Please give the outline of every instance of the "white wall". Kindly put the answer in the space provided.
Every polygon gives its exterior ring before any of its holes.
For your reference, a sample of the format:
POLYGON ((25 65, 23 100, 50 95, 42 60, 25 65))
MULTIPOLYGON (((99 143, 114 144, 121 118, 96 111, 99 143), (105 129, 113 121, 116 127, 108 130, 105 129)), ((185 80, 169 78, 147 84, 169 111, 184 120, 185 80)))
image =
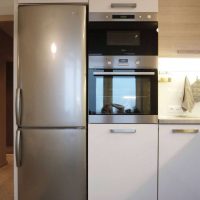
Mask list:
POLYGON ((159 76, 160 78, 164 77, 167 78, 167 77, 171 78, 171 82, 159 82, 159 116, 180 115, 185 114, 190 115, 196 117, 200 117, 200 102, 196 103, 191 113, 189 112, 183 112, 181 108, 182 96, 183 98, 184 85, 185 77, 187 76, 191 84, 195 82, 197 78, 200 79, 200 59, 180 58, 160 58, 159 61, 159 76))
POLYGON ((14 11, 14 0, 0 0, 0 15, 13 15, 14 11))

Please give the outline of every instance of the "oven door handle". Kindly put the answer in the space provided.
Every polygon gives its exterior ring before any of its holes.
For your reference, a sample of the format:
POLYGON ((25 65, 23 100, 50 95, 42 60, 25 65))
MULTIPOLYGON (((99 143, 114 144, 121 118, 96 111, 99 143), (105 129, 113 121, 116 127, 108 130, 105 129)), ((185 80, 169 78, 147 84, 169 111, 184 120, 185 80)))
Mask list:
POLYGON ((93 75, 96 76, 111 76, 109 75, 116 76, 133 76, 131 75, 136 76, 138 75, 143 76, 151 76, 155 75, 155 72, 93 72, 93 75))

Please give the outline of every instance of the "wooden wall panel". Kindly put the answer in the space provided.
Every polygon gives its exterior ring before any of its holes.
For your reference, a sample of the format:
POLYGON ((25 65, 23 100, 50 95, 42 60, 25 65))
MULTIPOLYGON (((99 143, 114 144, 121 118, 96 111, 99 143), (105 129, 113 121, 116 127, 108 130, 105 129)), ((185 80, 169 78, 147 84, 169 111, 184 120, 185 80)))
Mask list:
POLYGON ((0 29, 0 73, 0 166, 4 165, 6 163, 6 159, 5 155, 6 151, 6 63, 13 60, 13 39, 8 35, 0 29))
POLYGON ((12 62, 8 62, 6 65, 6 143, 7 147, 12 147, 13 145, 13 64, 12 62))
POLYGON ((6 105, 5 107, 6 103, 6 68, 3 62, 0 62, 0 167, 6 163, 6 157, 5 153, 6 149, 6 142, 5 144, 6 138, 6 105))

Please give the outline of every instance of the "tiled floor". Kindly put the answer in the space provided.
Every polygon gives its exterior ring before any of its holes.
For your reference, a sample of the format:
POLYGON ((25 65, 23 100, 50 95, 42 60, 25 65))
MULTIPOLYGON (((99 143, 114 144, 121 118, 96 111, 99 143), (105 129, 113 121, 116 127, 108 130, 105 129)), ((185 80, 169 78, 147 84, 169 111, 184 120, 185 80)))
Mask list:
POLYGON ((0 168, 0 200, 12 200, 14 199, 13 190, 13 155, 11 154, 7 154, 7 158, 8 164, 0 168))

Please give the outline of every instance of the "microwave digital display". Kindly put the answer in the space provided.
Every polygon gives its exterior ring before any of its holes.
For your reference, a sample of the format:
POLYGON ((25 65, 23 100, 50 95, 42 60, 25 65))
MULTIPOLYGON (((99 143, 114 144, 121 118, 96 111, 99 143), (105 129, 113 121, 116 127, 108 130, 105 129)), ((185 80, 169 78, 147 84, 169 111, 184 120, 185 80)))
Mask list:
POLYGON ((139 46, 140 44, 140 32, 136 31, 108 31, 107 34, 107 45, 110 46, 139 46))

